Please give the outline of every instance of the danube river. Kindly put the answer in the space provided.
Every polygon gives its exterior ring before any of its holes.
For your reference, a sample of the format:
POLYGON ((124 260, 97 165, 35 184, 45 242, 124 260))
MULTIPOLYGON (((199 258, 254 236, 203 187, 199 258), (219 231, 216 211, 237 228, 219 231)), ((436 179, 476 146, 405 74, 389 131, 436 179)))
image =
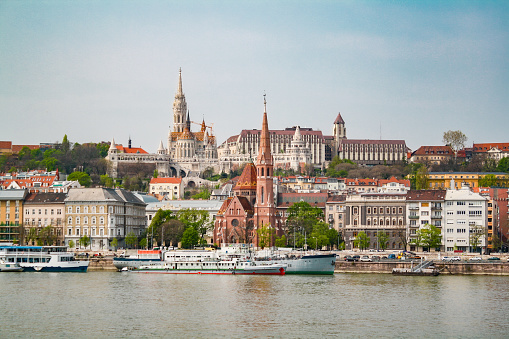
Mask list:
POLYGON ((239 338, 286 338, 359 337, 454 338, 458 337, 479 338, 507 338, 509 334, 509 277, 497 276, 454 276, 420 277, 396 276, 385 274, 336 274, 332 276, 232 276, 135 274, 112 272, 64 273, 0 273, 0 305, 2 309, 0 320, 0 338, 25 337, 105 338, 110 337, 239 338))

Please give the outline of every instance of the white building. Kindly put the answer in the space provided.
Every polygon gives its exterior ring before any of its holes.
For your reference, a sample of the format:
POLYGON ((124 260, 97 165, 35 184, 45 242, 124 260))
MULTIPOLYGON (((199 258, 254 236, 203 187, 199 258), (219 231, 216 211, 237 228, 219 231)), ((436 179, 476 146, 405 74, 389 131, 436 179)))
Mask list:
POLYGON ((173 177, 165 177, 163 178, 152 178, 149 185, 149 192, 154 195, 167 196, 170 200, 177 199, 182 199, 184 190, 182 179, 173 177))
POLYGON ((443 227, 443 241, 446 251, 460 250, 465 252, 470 251, 474 251, 474 247, 480 248, 484 248, 486 244, 485 233, 487 225, 487 198, 471 191, 469 187, 465 186, 460 189, 453 189, 447 190, 444 209, 445 223, 443 227), (477 246, 473 243, 475 238, 479 238, 477 246), (476 237, 474 233, 482 233, 481 236, 476 237))

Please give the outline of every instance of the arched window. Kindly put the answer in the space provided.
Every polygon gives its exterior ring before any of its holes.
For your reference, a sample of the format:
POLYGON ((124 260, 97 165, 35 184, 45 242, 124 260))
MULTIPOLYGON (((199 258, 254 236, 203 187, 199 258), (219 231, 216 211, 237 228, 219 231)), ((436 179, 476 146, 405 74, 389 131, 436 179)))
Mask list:
MULTIPOLYGON (((265 203, 264 202, 264 188, 262 185, 261 190, 261 204, 265 203)), ((262 172, 263 174, 263 170, 262 168, 262 172)))

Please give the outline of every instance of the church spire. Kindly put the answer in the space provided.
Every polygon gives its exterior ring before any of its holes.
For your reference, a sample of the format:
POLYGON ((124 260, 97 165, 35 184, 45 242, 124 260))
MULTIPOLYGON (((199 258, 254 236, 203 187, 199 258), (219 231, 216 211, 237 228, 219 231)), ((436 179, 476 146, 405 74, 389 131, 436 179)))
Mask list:
POLYGON ((257 164, 268 164, 272 165, 272 158, 270 140, 270 134, 268 126, 268 121, 267 117, 265 93, 264 95, 264 112, 263 116, 262 129, 260 137, 260 143, 257 161, 257 164))
POLYGON ((178 86, 177 95, 183 95, 182 83, 181 68, 179 68, 179 79, 178 86))

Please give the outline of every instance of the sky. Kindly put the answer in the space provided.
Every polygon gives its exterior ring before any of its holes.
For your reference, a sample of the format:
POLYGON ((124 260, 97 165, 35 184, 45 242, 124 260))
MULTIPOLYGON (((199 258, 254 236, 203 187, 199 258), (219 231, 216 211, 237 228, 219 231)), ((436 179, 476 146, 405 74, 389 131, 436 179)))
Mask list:
MULTIPOLYGON (((326 135, 332 135, 332 125, 338 113, 344 118, 348 139, 403 139, 413 151, 423 145, 442 145, 443 132, 460 129, 468 138, 467 145, 482 142, 509 142, 509 1, 229 1, 107 1, 22 1, 0 0, 0 140, 23 144, 61 141, 65 133, 72 143, 114 141, 126 145, 130 136, 133 145, 155 153, 161 139, 165 145, 172 118, 172 107, 181 67, 183 87, 192 121, 212 125, 219 144, 244 129, 261 129, 264 93, 266 94, 269 129, 281 129, 298 125, 320 130, 326 135)), ((192 125, 192 131, 200 130, 198 125, 192 125)))

